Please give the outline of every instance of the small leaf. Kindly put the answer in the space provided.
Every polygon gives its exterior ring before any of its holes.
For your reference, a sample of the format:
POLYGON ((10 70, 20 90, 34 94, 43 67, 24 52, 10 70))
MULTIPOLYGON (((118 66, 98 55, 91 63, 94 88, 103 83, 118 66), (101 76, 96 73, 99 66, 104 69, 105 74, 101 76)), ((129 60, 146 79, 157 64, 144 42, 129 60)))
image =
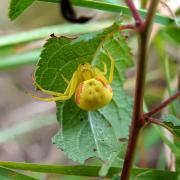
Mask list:
POLYGON ((120 175, 116 174, 112 177, 112 179, 110 180, 119 180, 120 179, 120 175))
POLYGON ((5 180, 21 180, 19 179, 24 180, 36 180, 38 179, 25 175, 20 173, 4 167, 0 166, 0 179, 5 180))
POLYGON ((168 129, 171 130, 171 131, 176 137, 180 137, 180 119, 179 119, 176 117, 172 115, 166 115, 163 119, 163 123, 166 127, 167 126, 168 129))
POLYGON ((170 26, 166 27, 162 29, 161 29, 159 33, 161 33, 162 37, 171 41, 172 42, 179 44, 180 44, 180 35, 179 37, 180 32, 180 28, 175 26, 170 26))
POLYGON ((9 16, 11 20, 13 20, 17 18, 22 12, 23 14, 23 11, 31 5, 35 0, 11 0, 9 11, 9 16))
POLYGON ((113 163, 117 158, 117 153, 112 153, 112 154, 109 160, 103 162, 102 165, 102 166, 99 172, 99 176, 101 177, 105 177, 108 172, 110 167, 111 167, 113 163))
POLYGON ((65 37, 55 38, 57 37, 50 38, 44 47, 36 72, 36 81, 45 89, 58 92, 64 92, 67 86, 62 77, 62 73, 69 81, 71 78, 73 73, 77 68, 80 63, 88 62, 102 70, 103 70, 103 66, 102 62, 105 62, 109 68, 110 60, 106 51, 112 56, 115 62, 115 66, 114 79, 112 83, 113 94, 113 98, 110 104, 99 110, 89 112, 79 109, 75 103, 73 98, 70 100, 64 102, 57 102, 57 119, 61 125, 61 129, 53 139, 53 142, 67 154, 73 160, 82 163, 87 159, 92 157, 96 157, 106 161, 111 161, 114 154, 117 156, 122 146, 127 140, 129 131, 129 127, 131 119, 132 105, 132 100, 123 89, 123 83, 125 79, 125 70, 132 65, 131 54, 124 37, 118 32, 118 25, 114 25, 110 27, 100 31, 83 35, 76 39, 70 39, 65 37))
POLYGON ((148 170, 143 172, 142 172, 138 174, 135 176, 134 176, 133 180, 156 180, 163 179, 161 180, 165 179, 169 180, 167 179, 179 180, 179 175, 175 174, 174 175, 173 177, 171 174, 168 174, 168 171, 163 171, 166 173, 164 174, 157 172, 152 171, 154 170, 148 170))

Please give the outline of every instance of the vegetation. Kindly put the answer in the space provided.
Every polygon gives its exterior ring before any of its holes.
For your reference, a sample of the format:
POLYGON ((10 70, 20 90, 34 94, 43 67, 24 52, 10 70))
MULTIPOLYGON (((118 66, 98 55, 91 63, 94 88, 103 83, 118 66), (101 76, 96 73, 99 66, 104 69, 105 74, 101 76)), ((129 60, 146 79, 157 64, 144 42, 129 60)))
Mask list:
MULTIPOLYGON (((32 64, 37 62, 38 57, 40 57, 35 70, 35 85, 47 94, 64 93, 63 95, 57 95, 58 98, 71 93, 71 86, 69 91, 66 80, 70 81, 70 86, 76 85, 76 78, 72 78, 73 74, 77 69, 80 64, 88 63, 97 68, 103 73, 103 63, 107 64, 106 80, 112 72, 110 68, 112 59, 115 64, 113 75, 113 81, 108 81, 112 87, 113 95, 111 102, 102 108, 90 111, 80 109, 73 97, 64 101, 56 101, 57 115, 57 120, 61 128, 51 140, 59 148, 64 151, 67 156, 74 161, 81 164, 72 166, 66 165, 36 164, 17 162, 10 162, 0 161, 0 176, 12 179, 37 179, 36 177, 32 177, 15 172, 14 170, 21 170, 35 172, 60 174, 93 177, 104 177, 123 180, 134 179, 170 179, 177 180, 180 176, 180 146, 179 142, 180 136, 180 110, 179 106, 180 88, 179 56, 174 60, 166 50, 166 44, 170 44, 178 50, 180 42, 180 35, 179 20, 173 12, 173 17, 168 17, 161 14, 157 13, 157 7, 162 5, 159 0, 150 1, 148 6, 146 1, 141 1, 141 5, 143 9, 137 9, 132 0, 125 0, 125 5, 120 4, 115 1, 109 1, 109 3, 104 1, 72 0, 72 5, 105 11, 113 12, 117 17, 109 18, 109 21, 104 22, 100 21, 80 25, 70 24, 43 28, 4 37, 0 37, 0 53, 3 54, 6 48, 12 48, 18 45, 26 45, 48 36, 50 37, 46 42, 43 47, 32 51, 17 55, 13 55, 5 54, 0 62, 0 70, 5 70, 11 67, 18 67, 27 64, 32 64), (142 168, 135 166, 134 162, 138 157, 141 162, 141 155, 135 151, 139 141, 144 137, 144 141, 149 142, 148 139, 147 130, 152 133, 156 132, 163 142, 168 146, 175 157, 175 171, 171 171, 167 168, 161 169, 142 168), (146 78, 149 82, 149 72, 147 68, 148 62, 152 61, 153 57, 149 56, 151 50, 155 45, 159 60, 159 64, 162 64, 167 85, 164 89, 169 94, 158 104, 154 105, 149 108, 149 98, 146 93, 146 78), (130 79, 125 73, 134 67, 136 69, 135 88, 133 86, 130 79), (155 22, 162 26, 155 35, 151 35, 155 22), (167 129, 173 136, 173 141, 169 140, 162 129, 167 129), (127 92, 127 87, 129 83, 134 93, 127 92), (172 87, 172 81, 173 77, 177 81, 176 85, 172 87), (65 37, 66 34, 78 36, 75 38, 65 37), (94 158, 90 165, 86 163, 89 158, 94 158), (166 113, 164 112, 159 115, 155 115, 164 109, 166 107, 166 113)), ((32 4, 37 2, 33 0, 11 0, 9 12, 9 16, 11 20, 16 19, 27 8, 32 4)), ((41 1, 53 3, 59 3, 59 0, 41 0, 41 1)), ((147 145, 151 148, 151 142, 147 145)), ((46 123, 51 123, 49 119, 46 123)), ((6 132, 7 136, 11 132, 6 132)))

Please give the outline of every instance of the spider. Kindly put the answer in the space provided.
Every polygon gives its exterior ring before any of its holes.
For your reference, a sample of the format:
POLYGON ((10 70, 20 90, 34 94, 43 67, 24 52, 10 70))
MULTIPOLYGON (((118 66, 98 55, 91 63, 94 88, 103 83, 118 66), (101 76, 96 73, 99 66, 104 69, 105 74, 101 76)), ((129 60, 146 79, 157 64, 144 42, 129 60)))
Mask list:
POLYGON ((62 74, 62 77, 67 84, 68 84, 66 89, 64 93, 61 93, 47 90, 43 89, 34 79, 34 84, 43 92, 50 95, 52 95, 55 97, 47 98, 43 98, 35 96, 30 94, 32 97, 39 100, 48 102, 53 101, 64 101, 70 99, 75 93, 75 101, 76 103, 81 109, 89 111, 98 109, 106 105, 111 101, 113 94, 112 89, 110 85, 113 79, 114 67, 114 61, 109 53, 107 52, 109 58, 111 62, 110 69, 109 77, 107 80, 105 76, 107 73, 107 65, 103 62, 104 69, 102 72, 99 68, 95 67, 92 67, 89 63, 85 63, 79 64, 77 69, 73 74, 71 79, 69 82, 62 74))

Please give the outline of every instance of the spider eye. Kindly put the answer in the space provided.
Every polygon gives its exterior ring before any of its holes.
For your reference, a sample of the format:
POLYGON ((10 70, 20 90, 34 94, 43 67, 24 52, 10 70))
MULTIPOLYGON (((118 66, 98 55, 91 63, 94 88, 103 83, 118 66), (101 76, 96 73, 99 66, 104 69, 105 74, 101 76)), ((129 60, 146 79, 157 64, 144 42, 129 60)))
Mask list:
POLYGON ((86 64, 84 63, 80 64, 83 66, 86 64))

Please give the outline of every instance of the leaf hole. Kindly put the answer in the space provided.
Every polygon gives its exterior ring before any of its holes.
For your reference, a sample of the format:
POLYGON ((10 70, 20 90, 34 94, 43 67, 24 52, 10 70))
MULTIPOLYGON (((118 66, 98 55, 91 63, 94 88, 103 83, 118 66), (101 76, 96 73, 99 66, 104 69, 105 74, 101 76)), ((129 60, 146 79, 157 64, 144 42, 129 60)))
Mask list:
POLYGON ((118 138, 118 141, 121 142, 127 142, 127 139, 125 138, 118 138))
POLYGON ((111 128, 113 126, 109 123, 108 122, 108 127, 111 128))

